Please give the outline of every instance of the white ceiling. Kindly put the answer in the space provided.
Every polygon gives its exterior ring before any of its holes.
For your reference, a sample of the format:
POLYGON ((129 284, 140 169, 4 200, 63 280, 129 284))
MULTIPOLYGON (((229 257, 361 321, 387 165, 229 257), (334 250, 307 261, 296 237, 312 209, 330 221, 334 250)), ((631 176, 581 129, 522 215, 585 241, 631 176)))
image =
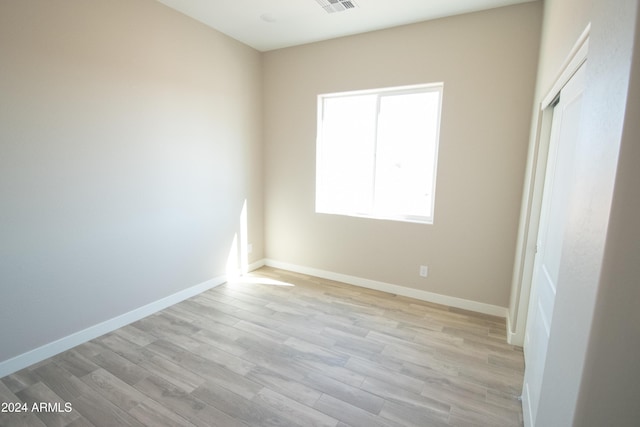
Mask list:
POLYGON ((157 0, 162 3, 228 35, 260 51, 265 51, 381 29, 438 18, 531 1, 535 0, 351 0, 357 7, 340 12, 327 13, 316 0, 157 0))

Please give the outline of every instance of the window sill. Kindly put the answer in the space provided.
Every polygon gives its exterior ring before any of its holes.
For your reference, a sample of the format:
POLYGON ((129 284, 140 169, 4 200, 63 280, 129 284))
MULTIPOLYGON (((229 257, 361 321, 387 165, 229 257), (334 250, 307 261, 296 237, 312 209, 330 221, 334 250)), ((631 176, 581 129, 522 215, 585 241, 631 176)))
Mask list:
POLYGON ((370 214, 356 213, 333 212, 317 211, 316 210, 316 214, 335 215, 344 216, 367 219, 380 220, 392 221, 399 222, 412 223, 426 225, 433 225, 433 218, 429 218, 416 216, 390 216, 370 214))

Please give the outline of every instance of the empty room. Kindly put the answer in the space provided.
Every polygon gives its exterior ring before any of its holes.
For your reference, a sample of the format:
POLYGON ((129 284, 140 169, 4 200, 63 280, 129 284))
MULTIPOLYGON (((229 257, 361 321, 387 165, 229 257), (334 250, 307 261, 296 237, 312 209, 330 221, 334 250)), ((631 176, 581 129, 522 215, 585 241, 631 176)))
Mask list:
POLYGON ((272 0, 0 0, 0 427, 17 426, 511 426, 564 427, 637 426, 640 419, 640 167, 640 7, 637 0, 272 0))

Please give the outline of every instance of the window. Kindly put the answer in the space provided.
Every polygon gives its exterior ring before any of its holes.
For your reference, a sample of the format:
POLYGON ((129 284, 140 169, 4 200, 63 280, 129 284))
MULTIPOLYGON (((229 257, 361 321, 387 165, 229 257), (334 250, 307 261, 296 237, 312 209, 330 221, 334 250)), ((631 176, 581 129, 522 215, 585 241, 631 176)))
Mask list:
POLYGON ((318 96, 318 126, 316 180, 316 212, 433 224, 435 185, 441 104, 443 84, 426 85, 322 95, 318 96))

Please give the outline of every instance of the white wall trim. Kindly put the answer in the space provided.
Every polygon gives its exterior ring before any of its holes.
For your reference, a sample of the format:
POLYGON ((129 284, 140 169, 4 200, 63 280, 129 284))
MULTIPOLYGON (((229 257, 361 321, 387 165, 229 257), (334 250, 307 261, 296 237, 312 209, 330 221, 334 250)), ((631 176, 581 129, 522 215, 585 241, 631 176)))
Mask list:
POLYGON ((560 73, 551 88, 543 99, 541 105, 542 109, 546 109, 549 105, 580 67, 587 59, 588 49, 589 43, 590 23, 585 29, 574 45, 570 53, 562 67, 560 73))
POLYGON ((81 344, 134 322, 157 312, 222 284, 226 282, 226 276, 221 276, 206 281, 123 314, 74 333, 4 361, 0 362, 0 378, 39 362, 81 344))
POLYGON ((381 291, 417 299, 485 314, 506 318, 508 312, 508 308, 440 294, 421 290, 353 276, 302 266, 291 264, 270 259, 266 259, 265 264, 267 266, 337 281, 357 286, 381 291))
POLYGON ((525 427, 534 427, 534 415, 531 406, 531 402, 528 384, 524 384, 522 398, 523 423, 525 427))
POLYGON ((520 230, 517 244, 519 249, 514 266, 514 284, 511 291, 518 294, 511 308, 509 327, 507 333, 508 342, 513 345, 524 346, 533 271, 538 230, 538 217, 541 207, 547 156, 553 112, 550 104, 578 69, 587 61, 591 26, 590 22, 576 41, 559 71, 558 76, 538 106, 538 122, 532 124, 536 129, 531 143, 530 152, 535 154, 527 161, 532 163, 528 169, 528 178, 525 182, 529 182, 524 190, 522 211, 526 211, 526 217, 521 219, 520 230))
POLYGON ((250 272, 258 269, 266 265, 266 260, 264 259, 262 259, 252 263, 248 266, 248 271, 250 272))
POLYGON ((514 332, 514 328, 512 326, 512 320, 509 311, 507 310, 506 320, 507 334, 507 342, 512 345, 523 347, 523 339, 521 342, 520 336, 514 332))
MULTIPOLYGON (((8 375, 91 340, 141 319, 222 284, 227 281, 227 276, 219 276, 128 312, 69 335, 4 361, 0 362, 0 378, 8 375)), ((249 272, 264 266, 268 266, 305 274, 358 286, 413 298, 421 300, 499 317, 508 318, 508 312, 507 308, 406 287, 343 274, 266 259, 262 259, 249 265, 249 272)))

